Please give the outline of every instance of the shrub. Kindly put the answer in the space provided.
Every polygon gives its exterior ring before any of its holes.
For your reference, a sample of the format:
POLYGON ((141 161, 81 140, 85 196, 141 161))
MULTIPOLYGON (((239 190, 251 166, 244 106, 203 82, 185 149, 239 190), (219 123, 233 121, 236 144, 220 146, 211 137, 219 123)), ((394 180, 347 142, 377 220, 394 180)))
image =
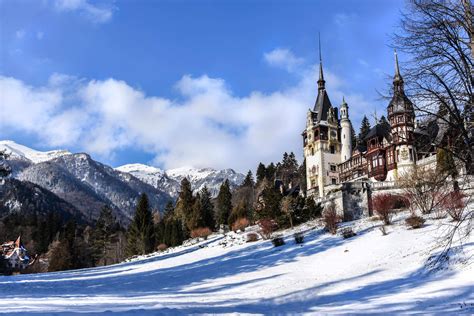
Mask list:
POLYGON ((209 228, 205 227, 200 227, 202 228, 197 228, 191 231, 191 237, 194 238, 202 238, 207 239, 208 236, 211 235, 212 231, 209 228))
POLYGON ((343 238, 345 239, 350 238, 356 236, 356 234, 353 230, 352 227, 348 227, 344 229, 341 234, 342 234, 343 238))
POLYGON ((372 204, 372 208, 379 217, 379 219, 383 220, 385 225, 390 225, 392 216, 394 212, 393 210, 396 206, 402 204, 400 203, 405 203, 403 198, 398 197, 400 196, 389 194, 381 194, 373 197, 371 202, 372 204))
POLYGON ((466 206, 465 197, 466 197, 462 192, 458 191, 452 191, 445 196, 441 203, 441 207, 445 209, 446 211, 454 221, 461 221, 463 213, 466 206))
POLYGON ((259 234, 251 232, 253 233, 248 233, 246 237, 246 242, 256 242, 258 239, 258 235, 259 234))
POLYGON ((277 236, 272 239, 272 245, 273 243, 274 247, 278 247, 284 245, 285 243, 284 239, 280 236, 277 236))
POLYGON ((157 250, 162 252, 163 251, 164 251, 168 248, 166 244, 162 243, 157 246, 157 250))
POLYGON ((336 234, 338 224, 341 220, 340 216, 337 215, 337 209, 335 204, 333 201, 325 207, 323 214, 323 220, 325 224, 325 228, 328 232, 332 234, 336 234))
POLYGON ((265 218, 258 221, 258 224, 261 229, 261 233, 262 235, 265 239, 269 239, 270 238, 272 233, 278 228, 278 226, 274 220, 265 218))
POLYGON ((294 234, 295 243, 300 244, 302 244, 304 241, 304 237, 303 233, 299 232, 294 234))
POLYGON ((407 226, 409 226, 414 229, 421 228, 423 225, 425 221, 426 220, 422 217, 415 215, 413 215, 405 219, 405 221, 407 226))
POLYGON ((248 219, 246 218, 238 218, 232 225, 232 230, 236 232, 237 231, 239 230, 244 231, 246 227, 250 226, 248 225, 250 224, 248 219))

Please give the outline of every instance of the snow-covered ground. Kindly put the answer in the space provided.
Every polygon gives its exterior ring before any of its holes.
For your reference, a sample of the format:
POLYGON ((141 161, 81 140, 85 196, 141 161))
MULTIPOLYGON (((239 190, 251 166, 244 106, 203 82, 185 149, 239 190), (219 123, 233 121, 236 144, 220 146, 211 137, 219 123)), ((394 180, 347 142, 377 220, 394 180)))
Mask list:
POLYGON ((57 273, 0 277, 0 312, 24 314, 30 312, 45 314, 93 313, 152 314, 225 314, 229 313, 244 314, 347 314, 394 314, 411 313, 448 315, 474 313, 474 273, 472 259, 474 252, 473 238, 466 240, 462 251, 453 253, 451 263, 444 269, 432 271, 424 266, 430 256, 440 250, 434 247, 448 220, 428 220, 423 228, 415 230, 406 229, 403 219, 407 214, 400 214, 396 222, 387 228, 388 235, 383 236, 379 228, 381 222, 367 219, 345 224, 353 226, 358 236, 345 240, 339 235, 333 236, 325 233, 313 222, 285 232, 286 245, 276 248, 268 241, 261 240, 253 243, 245 243, 243 234, 216 235, 208 240, 192 245, 178 247, 167 252, 112 266, 57 273), (305 230, 305 244, 295 244, 292 233, 305 230))

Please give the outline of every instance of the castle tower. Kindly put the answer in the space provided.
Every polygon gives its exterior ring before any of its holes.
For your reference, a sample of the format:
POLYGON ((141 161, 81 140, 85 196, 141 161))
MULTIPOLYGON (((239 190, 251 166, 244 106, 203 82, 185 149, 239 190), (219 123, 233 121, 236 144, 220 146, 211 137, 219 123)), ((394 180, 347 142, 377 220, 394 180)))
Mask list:
POLYGON ((318 91, 317 99, 313 108, 308 110, 306 128, 302 135, 304 143, 304 155, 306 163, 307 190, 309 195, 320 197, 325 197, 325 186, 338 183, 338 175, 336 165, 341 161, 341 149, 339 124, 337 108, 333 108, 326 91, 323 70, 321 54, 321 47, 319 50, 320 61, 319 70, 318 91))
POLYGON ((342 145, 341 152, 341 162, 347 161, 351 157, 352 153, 352 144, 351 123, 349 117, 349 111, 348 106, 343 96, 343 102, 340 109, 340 114, 341 118, 340 122, 341 128, 341 141, 342 145))
POLYGON ((409 171, 414 166, 416 157, 413 132, 414 132, 415 118, 414 108, 412 103, 405 94, 404 89, 404 82, 400 73, 397 54, 395 51, 395 74, 393 82, 393 96, 387 108, 388 118, 390 125, 390 130, 392 138, 392 142, 395 147, 395 153, 396 171, 395 178, 409 171))

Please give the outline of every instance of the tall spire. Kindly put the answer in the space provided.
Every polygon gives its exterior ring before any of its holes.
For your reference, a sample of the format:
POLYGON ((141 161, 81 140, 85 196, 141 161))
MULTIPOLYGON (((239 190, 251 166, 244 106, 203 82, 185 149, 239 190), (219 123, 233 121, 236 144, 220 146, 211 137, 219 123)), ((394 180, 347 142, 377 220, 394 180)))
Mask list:
POLYGON ((396 50, 394 50, 395 62, 395 76, 400 76, 399 65, 398 60, 398 56, 396 50))
POLYGON ((319 51, 319 63, 320 61, 319 68, 319 75, 318 86, 318 90, 321 90, 325 89, 325 82, 323 73, 322 60, 321 48, 320 33, 318 33, 319 51))
POLYGON ((395 64, 395 74, 393 84, 394 82, 394 90, 399 92, 403 91, 403 79, 400 73, 399 65, 398 60, 398 56, 396 50, 394 50, 395 64))

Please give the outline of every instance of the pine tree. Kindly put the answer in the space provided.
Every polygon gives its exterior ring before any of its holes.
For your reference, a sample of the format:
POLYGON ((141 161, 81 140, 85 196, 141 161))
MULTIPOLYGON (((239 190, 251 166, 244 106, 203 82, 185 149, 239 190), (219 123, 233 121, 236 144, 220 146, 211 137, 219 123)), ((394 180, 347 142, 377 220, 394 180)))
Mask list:
POLYGON ((212 203, 211 199, 211 195, 206 185, 200 192, 200 197, 202 210, 202 214, 204 225, 204 227, 207 227, 214 231, 216 224, 214 217, 214 206, 212 203))
POLYGON ((266 175, 266 168, 264 164, 263 163, 259 163, 256 173, 257 181, 257 183, 259 183, 265 179, 266 175))
POLYGON ((228 219, 232 209, 232 194, 230 188, 229 181, 226 179, 221 185, 217 199, 217 224, 219 225, 223 224, 228 226, 228 219))
POLYGON ((357 145, 357 138, 353 127, 351 123, 351 139, 352 149, 355 149, 357 145))
POLYGON ((204 221, 203 217, 202 210, 201 198, 199 193, 198 192, 194 200, 192 217, 191 218, 188 222, 188 230, 191 231, 197 228, 204 227, 204 221))
POLYGON ((181 182, 181 186, 179 195, 175 210, 175 214, 183 224, 183 231, 189 232, 188 227, 192 225, 191 220, 192 222, 194 199, 193 194, 189 180, 185 177, 181 182))
POLYGON ((107 206, 102 207, 102 208, 94 230, 92 234, 94 255, 97 261, 103 259, 104 265, 107 265, 107 252, 111 244, 113 235, 115 231, 116 225, 115 217, 113 216, 112 209, 107 206))
POLYGON ((281 220, 280 202, 282 197, 279 191, 275 189, 274 185, 268 181, 265 185, 261 194, 261 202, 259 207, 257 211, 257 219, 271 219, 279 221, 281 220))
POLYGON ((276 170, 277 169, 274 163, 272 161, 266 168, 266 172, 265 177, 271 182, 273 182, 275 180, 275 176, 276 170))
POLYGON ((367 117, 364 114, 363 120, 362 118, 360 130, 358 138, 360 144, 364 144, 365 140, 364 140, 371 128, 370 123, 367 117))
POLYGON ((149 253, 153 251, 154 243, 154 233, 152 215, 150 209, 147 195, 144 192, 140 197, 134 217, 128 231, 128 237, 127 254, 130 256, 149 253))
POLYGON ((255 184, 251 170, 249 170, 241 186, 244 187, 254 187, 255 184))
POLYGON ((379 121, 379 125, 380 124, 386 128, 390 128, 390 124, 389 123, 384 115, 382 115, 379 121))

